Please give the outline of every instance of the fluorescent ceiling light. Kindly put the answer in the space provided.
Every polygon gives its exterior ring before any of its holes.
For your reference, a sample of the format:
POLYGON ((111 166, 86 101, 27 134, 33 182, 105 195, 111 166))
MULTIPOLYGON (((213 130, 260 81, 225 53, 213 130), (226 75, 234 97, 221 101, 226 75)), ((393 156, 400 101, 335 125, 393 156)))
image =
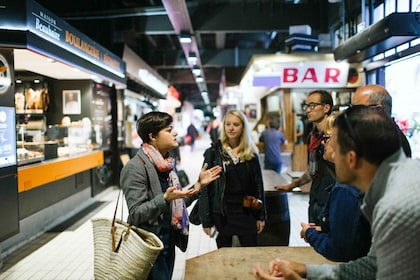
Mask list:
POLYGON ((193 67, 192 72, 195 76, 197 76, 201 74, 201 70, 199 66, 197 66, 197 65, 193 67))
POLYGON ((181 34, 179 38, 180 42, 180 43, 184 44, 188 44, 192 42, 191 35, 187 34, 181 34))
POLYGON ((197 57, 195 53, 194 52, 190 52, 188 57, 188 61, 192 63, 198 62, 197 61, 197 57))

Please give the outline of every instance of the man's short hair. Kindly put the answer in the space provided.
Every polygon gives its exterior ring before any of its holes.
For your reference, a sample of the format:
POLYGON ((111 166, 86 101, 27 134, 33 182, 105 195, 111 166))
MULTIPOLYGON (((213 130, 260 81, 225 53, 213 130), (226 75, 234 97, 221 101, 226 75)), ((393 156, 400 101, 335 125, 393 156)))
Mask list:
POLYGON ((280 125, 279 126, 279 121, 275 119, 271 118, 271 120, 270 118, 268 122, 270 127, 270 128, 277 129, 279 129, 280 125))
POLYGON ((384 89, 382 90, 384 91, 376 92, 377 91, 372 92, 369 96, 369 101, 370 105, 378 105, 380 104, 383 108, 383 109, 387 114, 391 115, 392 111, 392 98, 388 91, 384 89))
POLYGON ((332 113, 333 107, 333 100, 331 95, 328 91, 322 90, 315 90, 308 93, 308 96, 315 94, 319 94, 321 98, 320 97, 320 101, 321 103, 330 105, 330 109, 327 113, 327 115, 330 115, 332 113))
POLYGON ((344 154, 351 150, 355 150, 358 156, 373 164, 378 165, 384 160, 401 148, 399 132, 395 123, 388 114, 386 114, 382 108, 373 107, 369 107, 361 105, 355 105, 338 115, 334 123, 334 127, 338 128, 337 140, 340 147, 340 153, 344 154))

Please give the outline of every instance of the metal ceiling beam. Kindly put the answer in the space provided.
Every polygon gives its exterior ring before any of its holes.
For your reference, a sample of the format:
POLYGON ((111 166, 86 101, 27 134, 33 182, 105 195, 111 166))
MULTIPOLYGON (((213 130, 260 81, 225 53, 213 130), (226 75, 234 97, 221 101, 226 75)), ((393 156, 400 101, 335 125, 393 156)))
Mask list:
POLYGON ((177 35, 179 35, 182 33, 186 33, 191 35, 191 43, 187 44, 181 44, 186 59, 189 57, 190 53, 195 53, 197 59, 195 63, 189 63, 191 70, 196 64, 201 70, 201 75, 203 78, 203 82, 197 82, 197 86, 201 92, 207 92, 207 87, 205 82, 205 78, 203 68, 201 63, 200 54, 197 43, 194 33, 193 27, 191 23, 190 17, 185 0, 163 0, 162 2, 174 29, 177 35))

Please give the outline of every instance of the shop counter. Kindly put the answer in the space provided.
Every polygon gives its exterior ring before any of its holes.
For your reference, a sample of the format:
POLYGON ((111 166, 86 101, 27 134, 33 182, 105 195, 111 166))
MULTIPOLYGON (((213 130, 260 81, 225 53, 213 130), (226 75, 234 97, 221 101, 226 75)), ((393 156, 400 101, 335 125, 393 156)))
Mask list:
POLYGON ((303 263, 317 264, 334 263, 328 260, 318 253, 311 247, 305 247, 270 246, 266 247, 243 247, 223 248, 186 260, 185 280, 196 279, 204 280, 209 279, 239 279, 243 280, 248 279, 256 279, 251 273, 253 268, 259 263, 268 270, 268 263, 275 258, 287 259, 303 263))
POLYGON ((104 155, 102 150, 97 150, 72 156, 64 157, 23 166, 18 168, 18 191, 19 193, 27 191, 76 174, 99 166, 103 165, 104 161, 104 155))

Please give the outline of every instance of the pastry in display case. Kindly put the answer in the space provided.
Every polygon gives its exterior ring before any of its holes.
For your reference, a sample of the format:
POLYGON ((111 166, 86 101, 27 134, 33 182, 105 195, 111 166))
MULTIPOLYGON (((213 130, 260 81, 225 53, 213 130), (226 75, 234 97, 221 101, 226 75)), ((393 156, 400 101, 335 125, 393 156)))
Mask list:
POLYGON ((16 145, 17 151, 17 161, 19 166, 44 160, 44 143, 40 141, 32 141, 33 139, 40 140, 41 131, 33 132, 28 133, 26 124, 16 124, 17 134, 17 141, 16 145))

